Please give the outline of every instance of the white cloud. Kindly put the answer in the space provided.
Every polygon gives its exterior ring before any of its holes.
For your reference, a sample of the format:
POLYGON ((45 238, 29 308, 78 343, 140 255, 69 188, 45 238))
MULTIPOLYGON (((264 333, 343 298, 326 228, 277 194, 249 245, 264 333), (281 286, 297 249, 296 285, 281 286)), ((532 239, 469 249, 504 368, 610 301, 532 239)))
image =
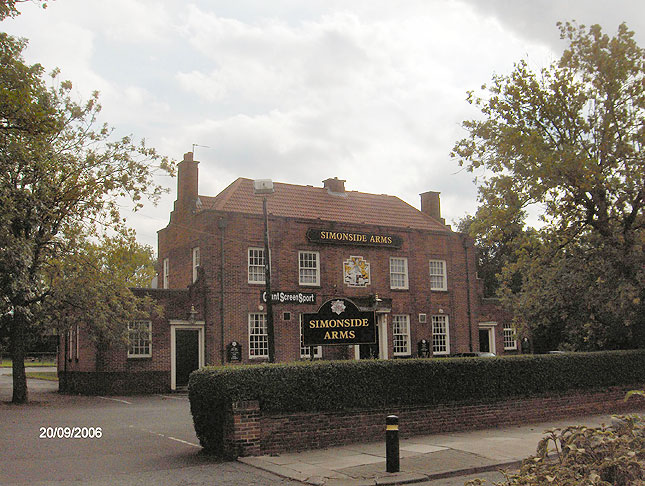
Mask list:
MULTIPOLYGON (((83 95, 99 88, 106 118, 122 134, 133 133, 178 160, 194 143, 211 147, 196 149, 200 167, 200 192, 214 196, 238 176, 271 178, 278 181, 318 185, 329 176, 347 179, 347 189, 395 195, 418 207, 418 194, 428 190, 442 191, 442 211, 449 222, 475 210, 475 189, 468 175, 448 156, 454 143, 465 135, 459 123, 479 115, 465 102, 466 92, 489 81, 493 73, 509 73, 517 60, 527 57, 536 70, 554 61, 563 47, 554 22, 574 18, 587 24, 601 22, 610 33, 622 19, 637 30, 645 30, 640 0, 572 0, 565 2, 546 0, 402 0, 327 0, 262 2, 257 0, 193 0, 189 3, 166 0, 116 0, 109 2, 58 0, 43 11, 28 3, 22 4, 23 16, 2 23, 7 31, 31 38, 27 58, 51 68, 58 65, 83 95)), ((151 207, 131 219, 147 244, 157 245, 155 230, 165 226, 174 196, 175 181, 159 179, 174 190, 156 209, 151 207)))

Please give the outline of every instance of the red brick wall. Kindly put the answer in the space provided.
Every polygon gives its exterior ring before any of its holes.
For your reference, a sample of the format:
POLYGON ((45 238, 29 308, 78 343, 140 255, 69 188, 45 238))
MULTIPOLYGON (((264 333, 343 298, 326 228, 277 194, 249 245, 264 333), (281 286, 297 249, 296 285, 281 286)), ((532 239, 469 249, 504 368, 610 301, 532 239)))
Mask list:
POLYGON ((152 348, 151 357, 129 358, 127 354, 127 345, 123 343, 114 343, 108 347, 100 347, 90 339, 86 331, 80 326, 78 352, 76 352, 76 330, 72 334, 72 348, 68 350, 68 339, 66 334, 61 337, 58 362, 59 385, 60 391, 76 393, 144 393, 170 390, 171 354, 170 320, 188 320, 192 305, 196 312, 195 319, 199 321, 204 320, 204 297, 198 286, 192 289, 163 290, 159 289, 133 289, 134 294, 140 297, 148 295, 159 305, 163 306, 163 315, 151 315, 152 327, 152 348))
MULTIPOLYGON (((463 235, 449 232, 435 232, 360 225, 346 225, 294 219, 270 217, 269 226, 273 274, 271 287, 275 290, 314 292, 317 296, 316 305, 274 305, 276 360, 291 361, 300 359, 298 314, 317 311, 318 307, 328 299, 341 296, 349 298, 378 294, 381 298, 392 299, 391 314, 408 314, 410 318, 412 356, 416 355, 417 342, 423 339, 431 340, 431 315, 443 313, 449 317, 451 352, 460 352, 478 349, 479 295, 475 269, 475 258, 471 240, 465 239, 468 251, 466 256, 463 235), (315 244, 307 240, 306 233, 310 227, 346 231, 385 233, 400 236, 404 242, 400 249, 315 244), (364 257, 371 265, 371 284, 364 288, 350 288, 343 283, 342 262, 354 254, 364 257), (298 254, 300 250, 319 251, 321 266, 321 285, 316 287, 300 286, 298 280, 298 254), (409 290, 390 290, 389 258, 399 256, 408 258, 409 290), (431 291, 429 287, 429 263, 431 259, 446 260, 448 291, 431 291), (427 314, 427 323, 419 323, 419 313, 427 314), (282 320, 283 312, 291 312, 292 320, 282 320)), ((248 284, 247 253, 249 247, 263 247, 263 218, 259 216, 209 211, 195 213, 178 209, 173 212, 169 226, 159 232, 159 260, 170 258, 170 288, 185 288, 192 279, 192 248, 199 245, 208 299, 208 329, 211 345, 207 351, 207 363, 218 364, 222 363, 221 342, 221 318, 220 263, 222 230, 218 226, 218 220, 225 219, 227 224, 223 231, 224 241, 224 347, 233 340, 242 343, 245 364, 259 361, 248 356, 248 313, 261 311, 260 293, 264 288, 264 284, 248 284)), ((353 348, 326 348, 323 355, 334 358, 353 357, 353 348)), ((392 357, 391 317, 388 317, 388 334, 389 357, 392 357)))
POLYGON ((587 414, 616 413, 642 409, 645 404, 645 399, 634 399, 624 402, 625 393, 631 388, 615 387, 607 390, 572 393, 515 399, 501 402, 478 404, 460 404, 431 407, 327 413, 262 414, 257 402, 242 402, 235 404, 230 412, 230 426, 225 432, 225 456, 278 454, 282 452, 321 448, 360 442, 384 440, 385 420, 387 415, 394 414, 399 416, 401 438, 454 431, 469 430, 545 421, 587 414))

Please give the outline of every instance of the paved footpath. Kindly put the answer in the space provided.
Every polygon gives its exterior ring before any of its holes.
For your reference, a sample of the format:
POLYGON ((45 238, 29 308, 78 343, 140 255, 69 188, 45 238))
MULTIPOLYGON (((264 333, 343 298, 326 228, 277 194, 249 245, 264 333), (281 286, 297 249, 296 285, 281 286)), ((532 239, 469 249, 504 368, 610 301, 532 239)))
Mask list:
POLYGON ((598 415, 566 419, 552 422, 465 432, 459 432, 409 438, 400 441, 400 473, 386 473, 385 442, 358 444, 305 452, 283 454, 276 456, 246 457, 237 460, 287 478, 318 486, 367 486, 418 483, 433 481, 443 478, 460 477, 462 485, 465 477, 488 471, 510 470, 517 469, 523 459, 535 453, 537 445, 546 430, 571 425, 598 426, 611 423, 611 415, 598 415))

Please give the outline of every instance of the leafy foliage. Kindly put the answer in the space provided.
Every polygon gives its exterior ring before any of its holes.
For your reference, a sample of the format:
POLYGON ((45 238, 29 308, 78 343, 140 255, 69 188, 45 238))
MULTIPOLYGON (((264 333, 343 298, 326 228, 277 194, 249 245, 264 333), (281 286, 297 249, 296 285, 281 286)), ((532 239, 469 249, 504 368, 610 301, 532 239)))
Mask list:
POLYGON ((38 309, 34 320, 50 328, 57 329, 60 334, 79 325, 91 339, 102 344, 117 342, 126 338, 126 323, 133 320, 149 318, 151 314, 161 313, 161 309, 148 298, 135 297, 129 287, 147 287, 155 272, 155 264, 151 248, 137 244, 133 231, 125 231, 120 234, 104 237, 100 243, 85 242, 60 258, 49 261, 43 271, 50 293, 38 309))
MULTIPOLYGON (((524 460, 519 471, 514 474, 505 474, 505 481, 492 483, 496 486, 569 485, 601 485, 630 486, 642 485, 645 479, 645 424, 640 416, 616 417, 616 425, 609 427, 592 428, 581 426, 573 426, 548 431, 538 445, 536 455, 524 460)), ((464 483, 469 486, 485 484, 481 479, 464 483)))
POLYGON ((47 0, 36 1, 34 0, 0 0, 0 21, 8 17, 14 17, 20 14, 16 6, 17 3, 23 3, 29 1, 33 3, 39 3, 42 8, 47 8, 47 0))
POLYGON ((642 150, 645 133, 645 51, 635 43, 632 33, 623 23, 614 38, 603 33, 598 25, 587 28, 568 23, 560 25, 561 37, 570 43, 560 60, 537 74, 521 60, 511 74, 494 76, 485 98, 469 93, 469 101, 480 109, 484 119, 463 122, 470 136, 455 145, 452 155, 471 171, 483 172, 479 190, 480 206, 468 229, 495 259, 500 296, 515 316, 521 334, 539 341, 536 347, 565 347, 586 350, 645 346, 645 161, 642 150), (539 229, 526 228, 531 211, 540 212, 539 229))
MULTIPOLYGON (((156 201, 164 189, 153 180, 157 171, 174 172, 172 164, 143 142, 137 143, 128 136, 114 140, 112 128, 97 121, 101 109, 96 91, 84 104, 74 100, 71 82, 59 80, 57 71, 52 72, 50 88, 45 83, 41 65, 26 65, 21 57, 26 42, 0 32, 0 206, 3 210, 0 214, 0 314, 3 324, 9 329, 14 366, 14 401, 26 401, 26 384, 21 366, 25 330, 38 324, 34 317, 44 301, 60 290, 51 286, 62 279, 55 278, 56 266, 75 276, 70 262, 82 255, 88 257, 92 252, 89 242, 110 230, 129 239, 119 209, 125 198, 131 199, 138 210, 144 198, 156 201)), ((104 284, 100 289, 105 299, 124 297, 122 292, 109 293, 117 286, 104 284)), ((106 322, 112 314, 98 315, 107 308, 95 305, 92 309, 95 320, 106 322)), ((99 261, 95 262, 97 269, 106 263, 99 261)), ((77 292, 90 291, 79 286, 77 292)))
POLYGON ((397 360, 345 361, 203 368, 190 374, 189 395, 196 432, 205 448, 217 448, 222 427, 223 411, 235 401, 257 400, 264 412, 290 411, 312 412, 439 405, 455 403, 483 403, 525 396, 638 384, 645 382, 645 350, 592 353, 575 353, 559 355, 528 355, 491 358, 457 358, 397 360))

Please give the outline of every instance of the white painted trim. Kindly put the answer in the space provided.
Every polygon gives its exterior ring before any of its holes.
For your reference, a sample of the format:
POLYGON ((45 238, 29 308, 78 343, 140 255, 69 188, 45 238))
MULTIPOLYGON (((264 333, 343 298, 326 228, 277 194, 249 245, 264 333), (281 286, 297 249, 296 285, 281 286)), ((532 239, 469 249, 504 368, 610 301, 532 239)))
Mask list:
POLYGON ((377 320, 377 326, 379 326, 379 359, 389 359, 388 350, 388 339, 387 318, 387 314, 383 313, 377 312, 376 316, 377 320))
MULTIPOLYGON (((376 312, 376 325, 378 326, 379 340, 379 359, 388 359, 388 344, 387 321, 387 316, 388 312, 376 312)), ((354 356, 355 360, 360 360, 360 345, 354 345, 354 356)))
POLYGON ((408 261, 407 257, 390 257, 389 262, 390 260, 390 288, 400 290, 409 290, 409 280, 408 265, 408 261), (401 286, 397 286, 393 285, 392 278, 392 266, 393 260, 402 260, 404 264, 404 277, 405 283, 401 286))
POLYGON ((483 323, 479 323, 479 330, 488 330, 489 348, 490 352, 496 354, 496 334, 495 330, 498 322, 487 322, 483 323))
POLYGON ((320 285, 320 251, 304 250, 300 250, 298 253, 298 272, 299 286, 317 287, 321 286, 320 285), (301 281, 301 275, 300 273, 303 268, 300 265, 300 258, 303 253, 314 254, 316 255, 316 281, 312 283, 305 283, 301 281))
POLYGON ((198 330, 198 344, 199 348, 198 352, 199 358, 199 367, 205 366, 205 350, 204 329, 205 325, 204 321, 196 321, 192 323, 186 320, 170 320, 170 346, 171 368, 171 390, 176 390, 176 330, 192 330, 190 329, 198 330))

